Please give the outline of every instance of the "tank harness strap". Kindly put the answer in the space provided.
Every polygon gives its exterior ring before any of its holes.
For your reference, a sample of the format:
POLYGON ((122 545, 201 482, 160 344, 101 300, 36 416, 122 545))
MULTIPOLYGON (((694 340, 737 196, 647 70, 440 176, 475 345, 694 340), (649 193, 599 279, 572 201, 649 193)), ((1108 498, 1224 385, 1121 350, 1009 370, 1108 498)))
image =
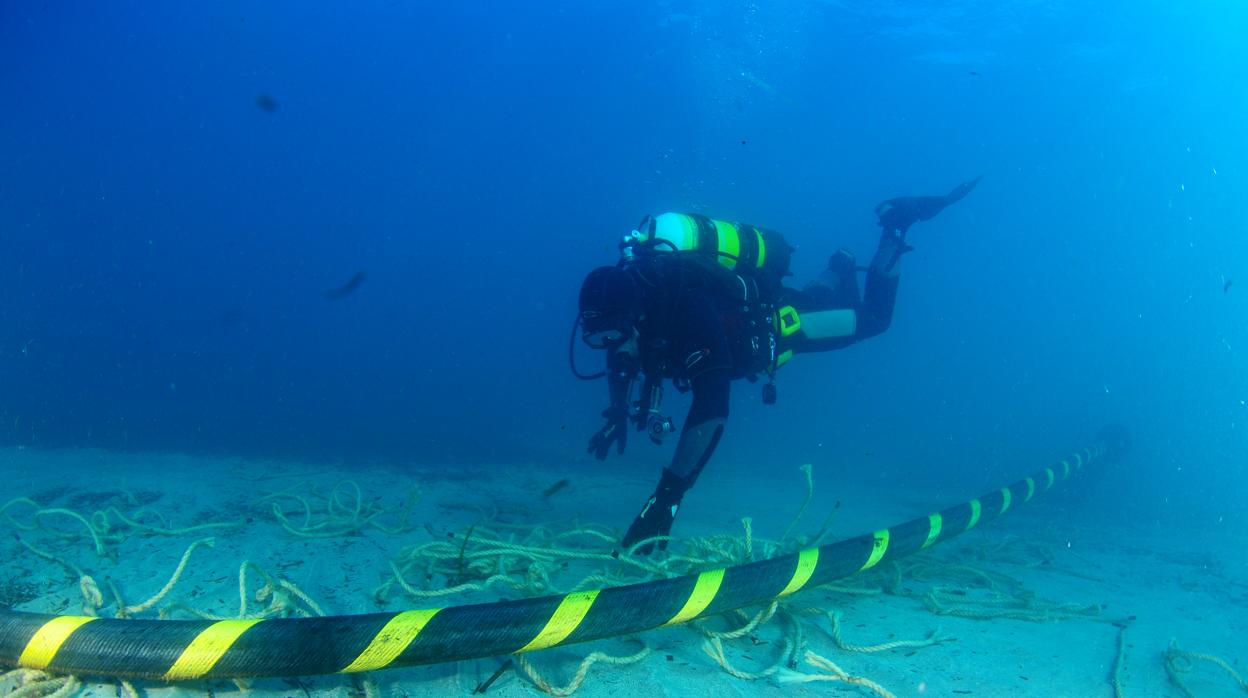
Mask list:
MULTIPOLYGON (((782 343, 786 339, 797 333, 801 328, 801 319, 796 309, 791 305, 785 305, 776 310, 774 318, 774 326, 778 340, 782 343)), ((791 359, 794 353, 792 349, 783 349, 775 358, 771 368, 773 372, 791 359)))

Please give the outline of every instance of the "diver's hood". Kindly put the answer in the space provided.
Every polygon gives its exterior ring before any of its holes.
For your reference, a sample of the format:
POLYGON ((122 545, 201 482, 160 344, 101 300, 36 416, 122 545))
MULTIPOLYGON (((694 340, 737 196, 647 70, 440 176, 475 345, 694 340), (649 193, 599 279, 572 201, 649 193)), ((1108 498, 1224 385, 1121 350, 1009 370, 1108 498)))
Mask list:
POLYGON ((640 289, 633 275, 620 266, 597 268, 588 274, 582 285, 579 298, 579 311, 583 332, 592 333, 616 327, 623 323, 631 324, 640 310, 640 289))

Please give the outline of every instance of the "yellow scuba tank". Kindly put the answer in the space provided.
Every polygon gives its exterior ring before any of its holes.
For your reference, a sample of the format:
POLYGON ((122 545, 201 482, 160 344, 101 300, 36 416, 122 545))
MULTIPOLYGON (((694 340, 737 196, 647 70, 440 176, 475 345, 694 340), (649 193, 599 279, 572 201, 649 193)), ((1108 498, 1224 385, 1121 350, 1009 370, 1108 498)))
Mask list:
POLYGON ((642 248, 656 252, 697 252, 707 255, 732 272, 777 285, 788 273, 793 250, 779 233, 752 225, 718 220, 699 215, 670 212, 643 218, 637 228, 625 236, 620 249, 627 260, 642 248))

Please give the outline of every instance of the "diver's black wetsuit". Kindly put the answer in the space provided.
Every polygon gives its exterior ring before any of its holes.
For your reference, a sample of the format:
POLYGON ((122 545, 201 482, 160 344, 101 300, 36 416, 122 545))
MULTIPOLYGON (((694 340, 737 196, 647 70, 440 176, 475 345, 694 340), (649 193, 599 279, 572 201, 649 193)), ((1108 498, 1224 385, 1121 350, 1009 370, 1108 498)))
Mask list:
POLYGON ((821 337, 801 332, 778 342, 772 330, 770 313, 761 318, 752 315, 746 306, 703 278, 698 259, 672 259, 647 275, 650 293, 646 294, 634 342, 609 353, 608 370, 612 407, 608 412, 619 416, 627 414, 627 391, 639 370, 650 380, 668 379, 692 392, 692 400, 674 455, 648 505, 623 540, 625 547, 654 535, 665 535, 685 492, 692 487, 720 440, 729 412, 731 381, 764 373, 774 363, 776 351, 811 352, 840 348, 884 332, 891 322, 898 284, 900 237, 886 233, 866 276, 865 294, 859 299, 852 258, 839 271, 830 269, 802 291, 778 287, 779 303, 792 305, 808 324, 819 316, 831 316, 821 337))
MULTIPOLYGON (((778 340, 772 332, 770 311, 761 319, 731 293, 726 293, 696 259, 684 261, 672 256, 641 272, 641 310, 632 341, 609 350, 607 367, 612 406, 604 413, 609 424, 591 440, 590 450, 603 459, 613 441, 623 450, 623 421, 628 415, 628 388, 640 370, 652 381, 666 378, 692 391, 692 400, 671 465, 664 469, 659 485, 622 540, 626 548, 642 540, 667 534, 685 492, 694 484, 720 440, 729 411, 730 381, 756 375, 775 365, 776 352, 807 353, 841 348, 884 332, 891 323, 898 288, 900 257, 911 248, 905 244, 905 233, 914 222, 929 219, 946 206, 962 198, 978 182, 978 178, 941 197, 908 197, 889 200, 875 207, 883 233, 874 258, 866 269, 865 292, 859 295, 853 256, 840 250, 817 280, 800 291, 777 285, 761 293, 776 305, 792 305, 802 319, 802 330, 778 340)), ((639 552, 650 552, 650 544, 639 548, 639 552)))
MULTIPOLYGON (((642 370, 646 364, 662 366, 662 375, 690 388, 694 399, 684 425, 686 429, 716 418, 728 417, 730 381, 763 373, 771 355, 752 351, 752 339, 763 345, 768 339, 765 327, 751 328, 740 304, 705 285, 694 284, 679 290, 666 308, 656 307, 662 300, 651 305, 638 328, 642 370)), ((898 289, 898 265, 894 262, 888 273, 880 270, 882 260, 892 260, 896 248, 892 238, 882 245, 866 275, 866 292, 859 298, 853 268, 844 275, 828 270, 803 290, 782 289, 781 303, 791 304, 806 318, 818 311, 836 310, 846 315, 845 331, 837 336, 814 338, 798 334, 787 344, 796 354, 840 348, 882 333, 890 325, 898 289)), ((682 469, 682 478, 696 474, 682 469)))

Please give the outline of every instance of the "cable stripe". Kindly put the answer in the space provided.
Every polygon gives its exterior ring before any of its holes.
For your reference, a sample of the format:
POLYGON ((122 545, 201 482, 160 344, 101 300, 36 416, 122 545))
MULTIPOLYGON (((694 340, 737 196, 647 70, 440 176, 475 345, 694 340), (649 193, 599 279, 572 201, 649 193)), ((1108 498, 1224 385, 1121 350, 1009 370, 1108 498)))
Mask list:
POLYGON ((1024 480, 1027 486, 1027 494, 1024 500, 1025 503, 1030 501, 1034 494, 1035 490, 1035 483, 1032 477, 1028 477, 1024 480))
POLYGON ((600 590, 591 590, 571 593, 565 596, 545 626, 535 638, 523 647, 514 652, 521 653, 553 646, 561 642, 576 629, 590 609, 600 590))
POLYGON ((1051 489, 1055 481, 1055 475, 1054 471, 1050 468, 1046 467, 1044 471, 1046 475, 1047 479, 1047 483, 1046 490, 1051 489))
POLYGON ((42 625, 26 645, 18 661, 19 666, 41 670, 47 668, 64 642, 81 626, 98 618, 83 616, 60 616, 52 619, 42 625))
POLYGON ((679 612, 664 624, 666 626, 680 624, 698 616, 706 609, 713 600, 718 592, 723 580, 725 570, 721 568, 700 573, 689 597, 679 612))
POLYGON ((389 665, 416 638, 426 625, 441 609, 408 610, 398 614, 387 623, 358 657, 349 665, 341 670, 344 673, 367 671, 382 668, 389 665))
POLYGON ((943 524, 943 518, 940 513, 935 513, 928 516, 929 524, 929 530, 928 535, 925 541, 922 545, 920 549, 925 549, 933 544, 939 538, 943 524))
POLYGON ((777 596, 781 597, 789 595, 801 589, 810 579, 814 572, 819 560, 819 548, 809 548, 799 552, 795 570, 789 582, 777 596))
POLYGON ((1012 496, 1012 491, 1007 487, 1005 487, 1000 490, 1002 497, 1002 505, 998 515, 1004 515, 1008 510, 1011 504, 1012 496))
POLYGON ((260 619, 233 619, 216 622, 200 633, 185 649, 164 676, 164 680, 170 681, 200 678, 210 671, 214 666, 244 632, 261 621, 260 619))
POLYGON ((973 499, 968 504, 970 508, 970 516, 965 531, 971 530, 979 521, 981 515, 982 507, 981 502, 977 499, 973 499))
POLYGON ((889 544, 890 534, 889 529, 883 529, 874 533, 872 551, 866 563, 859 570, 860 572, 875 566, 882 559, 886 552, 889 544))

